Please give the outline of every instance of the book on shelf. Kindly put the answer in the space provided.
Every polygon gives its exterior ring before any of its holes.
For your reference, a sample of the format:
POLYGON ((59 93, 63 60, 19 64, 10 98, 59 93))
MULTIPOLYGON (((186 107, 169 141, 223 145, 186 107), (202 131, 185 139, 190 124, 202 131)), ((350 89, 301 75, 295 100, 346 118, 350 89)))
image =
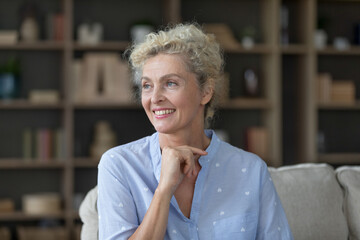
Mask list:
POLYGON ((331 101, 331 97, 332 77, 329 73, 320 73, 319 75, 318 73, 317 79, 318 87, 317 85, 318 93, 318 99, 319 103, 328 103, 331 101))
POLYGON ((346 103, 351 104, 355 103, 356 97, 356 89, 354 81, 348 80, 334 80, 329 73, 321 73, 317 75, 318 93, 318 103, 346 103))
POLYGON ((46 36, 47 40, 51 40, 60 41, 64 40, 64 17, 63 13, 49 13, 46 17, 46 36))
POLYGON ((119 55, 115 53, 87 53, 82 60, 74 60, 74 63, 72 67, 72 74, 74 91, 72 98, 75 102, 86 103, 102 102, 107 103, 128 103, 132 102, 132 85, 130 75, 130 71, 126 62, 120 59, 119 55))
POLYGON ((245 149, 250 152, 251 152, 257 155, 261 158, 265 160, 269 158, 268 139, 268 132, 267 128, 263 127, 248 127, 245 131, 245 149))
POLYGON ((62 160, 65 158, 65 138, 63 129, 50 129, 46 128, 36 129, 30 129, 28 128, 23 131, 23 158, 28 161, 31 159, 36 159, 42 162, 47 162, 54 161, 51 159, 62 160))
POLYGON ((355 85, 353 81, 349 80, 336 80, 338 81, 333 81, 332 85, 331 98, 332 102, 347 103, 351 104, 355 103, 355 93, 356 95, 355 85))

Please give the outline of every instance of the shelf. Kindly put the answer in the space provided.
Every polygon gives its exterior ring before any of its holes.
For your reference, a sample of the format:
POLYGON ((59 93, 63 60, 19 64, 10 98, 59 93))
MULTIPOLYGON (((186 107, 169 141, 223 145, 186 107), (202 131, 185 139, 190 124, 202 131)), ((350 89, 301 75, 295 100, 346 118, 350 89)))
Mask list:
POLYGON ((334 102, 330 103, 318 103, 318 109, 321 110, 360 110, 360 101, 357 101, 357 102, 353 104, 345 103, 338 103, 334 102))
POLYGON ((42 109, 60 109, 64 108, 64 104, 63 102, 55 103, 33 103, 28 100, 23 99, 17 100, 18 99, 14 100, 0 100, 0 110, 3 109, 9 109, 7 110, 15 109, 19 109, 24 110, 29 109, 27 110, 42 109))
POLYGON ((319 154, 318 158, 319 162, 327 163, 332 164, 338 164, 342 165, 347 164, 360 164, 360 153, 329 153, 327 154, 319 154))
POLYGON ((0 159, 0 169, 61 169, 65 167, 65 160, 61 161, 52 159, 48 160, 50 162, 44 162, 39 160, 29 159, 17 159, 13 158, 15 159, 0 159))
POLYGON ((345 50, 339 50, 331 46, 329 46, 322 50, 317 50, 317 53, 320 55, 359 55, 360 57, 360 46, 351 46, 349 49, 345 50))
POLYGON ((74 50, 79 50, 86 51, 95 50, 118 51, 122 51, 126 50, 129 47, 131 43, 127 41, 106 41, 95 45, 87 44, 74 43, 74 50))
POLYGON ((19 42, 15 44, 0 44, 0 50, 35 50, 39 51, 58 50, 63 50, 64 46, 64 43, 62 42, 50 41, 36 41, 38 42, 29 43, 23 42, 19 42))
POLYGON ((132 103, 123 103, 105 102, 94 102, 92 103, 74 103, 74 108, 77 109, 95 109, 93 110, 102 109, 142 109, 142 107, 140 104, 132 103))
POLYGON ((85 158, 78 158, 74 159, 74 167, 81 168, 97 168, 98 164, 99 164, 99 160, 91 159, 92 158, 87 158, 83 157, 85 158))
POLYGON ((289 44, 291 45, 287 45, 281 46, 281 52, 284 54, 306 54, 308 50, 308 47, 306 45, 300 44, 289 44))
POLYGON ((246 48, 242 47, 239 43, 239 46, 236 48, 230 48, 223 46, 224 51, 227 53, 238 54, 269 54, 273 52, 274 50, 274 48, 269 45, 263 44, 257 44, 255 45, 251 48, 246 48))
POLYGON ((271 108, 271 104, 269 100, 261 98, 235 98, 225 102, 220 105, 220 109, 269 109, 271 108))
POLYGON ((20 211, 14 211, 16 212, 4 213, 0 213, 0 221, 31 221, 45 219, 63 219, 65 218, 65 214, 64 213, 52 214, 27 214, 20 211))

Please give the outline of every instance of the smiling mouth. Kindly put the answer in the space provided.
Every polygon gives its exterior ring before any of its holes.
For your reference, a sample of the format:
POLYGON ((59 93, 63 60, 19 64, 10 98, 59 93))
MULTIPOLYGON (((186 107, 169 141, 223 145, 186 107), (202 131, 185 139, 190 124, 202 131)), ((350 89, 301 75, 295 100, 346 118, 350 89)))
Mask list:
POLYGON ((169 109, 167 110, 152 111, 156 114, 154 115, 157 115, 158 116, 170 114, 176 111, 173 109, 169 109))

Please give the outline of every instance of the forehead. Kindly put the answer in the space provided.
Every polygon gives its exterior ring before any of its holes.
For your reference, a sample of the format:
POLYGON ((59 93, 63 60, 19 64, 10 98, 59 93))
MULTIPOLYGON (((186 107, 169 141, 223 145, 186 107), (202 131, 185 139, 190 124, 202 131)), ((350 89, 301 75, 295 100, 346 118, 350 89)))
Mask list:
POLYGON ((143 76, 151 75, 156 74, 162 74, 175 73, 188 72, 188 69, 186 63, 184 59, 185 58, 180 55, 176 54, 159 54, 146 60, 143 66, 142 73, 143 76))

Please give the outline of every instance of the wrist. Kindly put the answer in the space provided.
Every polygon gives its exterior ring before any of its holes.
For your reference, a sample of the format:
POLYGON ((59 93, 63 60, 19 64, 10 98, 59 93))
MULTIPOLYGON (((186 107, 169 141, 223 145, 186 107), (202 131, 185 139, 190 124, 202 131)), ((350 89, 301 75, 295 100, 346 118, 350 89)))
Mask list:
POLYGON ((161 184, 159 184, 155 192, 159 195, 166 199, 168 199, 170 201, 173 195, 173 192, 171 188, 169 187, 164 186, 161 184))

